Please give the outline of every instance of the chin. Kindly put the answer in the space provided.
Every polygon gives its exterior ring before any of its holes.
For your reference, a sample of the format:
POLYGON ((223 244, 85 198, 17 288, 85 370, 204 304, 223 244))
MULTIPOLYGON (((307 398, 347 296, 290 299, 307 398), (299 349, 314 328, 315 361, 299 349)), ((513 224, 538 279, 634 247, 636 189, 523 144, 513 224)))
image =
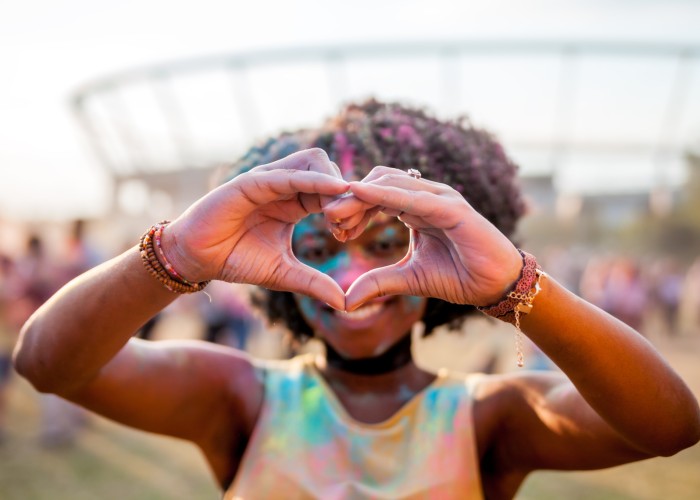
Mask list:
POLYGON ((331 344, 336 351, 347 358, 363 358, 377 356, 400 340, 423 316, 427 299, 394 295, 376 298, 351 312, 336 311, 327 305, 305 296, 296 296, 300 312, 319 338, 331 344))
POLYGON ((318 316, 321 321, 310 323, 321 339, 331 344, 338 353, 350 359, 373 357, 383 353, 411 331, 414 324, 421 319, 424 311, 424 306, 411 308, 406 307, 406 297, 396 296, 388 296, 374 300, 351 312, 343 312, 334 310, 324 304, 318 316))

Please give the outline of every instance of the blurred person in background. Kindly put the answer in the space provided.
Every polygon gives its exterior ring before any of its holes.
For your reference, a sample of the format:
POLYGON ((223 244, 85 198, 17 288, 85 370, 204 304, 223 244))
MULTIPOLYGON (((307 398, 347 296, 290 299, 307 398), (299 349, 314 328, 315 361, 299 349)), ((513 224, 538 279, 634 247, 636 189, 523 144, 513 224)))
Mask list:
POLYGON ((79 275, 103 262, 104 258, 100 252, 92 245, 88 241, 85 235, 86 227, 86 222, 81 219, 76 219, 71 223, 71 227, 67 243, 66 255, 63 257, 60 268, 62 274, 62 278, 67 281, 79 275))
POLYGON ((689 336, 696 336, 700 335, 700 255, 693 262, 687 271, 683 281, 678 314, 678 327, 680 335, 689 336))
POLYGON ((592 257, 588 262, 581 277, 579 288, 582 297, 630 326, 643 333, 642 328, 645 317, 646 307, 648 303, 648 292, 647 285, 639 269, 639 265, 630 257, 619 255, 614 256, 592 257))
POLYGON ((53 297, 26 323, 15 352, 15 367, 41 391, 55 393, 126 425, 189 440, 201 449, 226 498, 512 498, 529 472, 541 469, 597 469, 680 451, 700 439, 700 409, 691 391, 648 342, 628 326, 571 293, 538 269, 535 257, 516 248, 509 240, 524 209, 514 167, 495 138, 463 121, 441 121, 419 109, 370 101, 348 107, 318 129, 284 134, 250 150, 237 165, 240 173, 198 201, 173 222, 153 225, 137 247, 77 278, 53 297), (254 284, 268 290, 262 304, 271 322, 285 324, 297 338, 316 337, 325 345, 325 354, 306 354, 289 360, 261 362, 233 348, 196 341, 149 342, 131 337, 138 328, 182 293, 201 291, 210 280, 254 284), (457 326, 477 310, 515 325, 558 365, 563 373, 522 371, 501 376, 427 371, 415 364, 411 350, 411 331, 421 323, 425 335, 442 325, 457 326))
POLYGON ((13 272, 14 264, 14 260, 7 255, 0 253, 0 444, 5 440, 6 432, 7 392, 11 377, 11 358, 12 350, 16 342, 17 334, 17 330, 12 327, 9 307, 11 295, 8 281, 13 272))
POLYGON ((648 302, 648 292, 646 284, 641 273, 639 264, 632 258, 624 256, 619 256, 613 260, 608 272, 604 292, 605 296, 604 301, 606 311, 638 331, 642 331, 644 316, 648 302))
MULTIPOLYGON (((72 267, 77 265, 77 261, 57 261, 49 255, 40 236, 32 233, 27 239, 26 251, 10 265, 4 278, 4 303, 6 326, 15 338, 26 319, 61 287, 80 272, 86 270, 89 266, 72 267)), ((82 408, 53 394, 39 394, 39 402, 41 414, 39 436, 41 444, 48 447, 71 445, 85 422, 86 414, 82 408)))
POLYGON ((648 296, 650 313, 659 318, 661 324, 657 327, 666 330, 661 333, 668 337, 675 337, 678 333, 679 327, 678 323, 679 315, 679 309, 683 293, 683 285, 685 277, 680 263, 672 257, 661 257, 655 259, 647 266, 648 296))

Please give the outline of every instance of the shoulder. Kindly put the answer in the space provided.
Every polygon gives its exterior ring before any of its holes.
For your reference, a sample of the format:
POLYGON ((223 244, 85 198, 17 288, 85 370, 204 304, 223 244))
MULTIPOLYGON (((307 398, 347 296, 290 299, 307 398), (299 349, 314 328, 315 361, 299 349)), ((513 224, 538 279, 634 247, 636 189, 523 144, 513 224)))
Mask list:
POLYGON ((553 371, 523 371, 503 374, 482 375, 474 385, 473 395, 477 409, 493 418, 504 417, 512 411, 520 409, 524 406, 535 406, 538 399, 543 397, 550 391, 564 384, 569 384, 568 380, 561 372, 553 371))
POLYGON ((474 423, 479 449, 482 457, 489 452, 498 441, 513 420, 520 419, 532 412, 532 409, 538 407, 549 392, 565 384, 569 384, 568 379, 559 372, 524 371, 515 373, 481 375, 475 378, 472 396, 474 403, 474 423))

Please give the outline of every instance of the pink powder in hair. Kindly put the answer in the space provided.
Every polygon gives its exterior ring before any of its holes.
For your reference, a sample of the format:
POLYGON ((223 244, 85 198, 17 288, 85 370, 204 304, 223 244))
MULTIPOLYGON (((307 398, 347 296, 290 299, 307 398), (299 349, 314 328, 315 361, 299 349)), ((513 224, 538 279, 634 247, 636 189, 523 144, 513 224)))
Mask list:
POLYGON ((337 161, 342 174, 344 178, 348 178, 353 171, 354 147, 348 143, 347 138, 342 132, 336 133, 334 138, 337 161))

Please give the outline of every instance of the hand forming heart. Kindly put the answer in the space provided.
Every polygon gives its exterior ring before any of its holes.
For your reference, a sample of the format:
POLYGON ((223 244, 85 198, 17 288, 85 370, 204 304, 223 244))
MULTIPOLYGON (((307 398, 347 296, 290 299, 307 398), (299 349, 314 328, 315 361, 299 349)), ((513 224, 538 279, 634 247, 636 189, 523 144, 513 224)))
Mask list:
POLYGON ((200 200, 169 226, 163 234, 163 246, 169 261, 190 281, 213 279, 259 285, 267 288, 305 294, 341 310, 353 310, 372 298, 387 295, 415 295, 438 298, 455 303, 483 305, 496 301, 519 275, 521 264, 520 254, 505 236, 473 209, 458 192, 446 185, 424 179, 413 178, 403 171, 386 167, 376 167, 363 181, 349 183, 343 180, 338 169, 320 148, 298 152, 278 161, 252 169, 215 190, 200 200), (397 217, 411 229, 411 243, 408 253, 398 263, 364 273, 345 293, 331 277, 300 262, 292 252, 291 242, 294 225, 309 214, 324 212, 330 230, 341 241, 357 237, 378 212, 397 217))
POLYGON ((346 310, 353 310, 373 298, 386 295, 413 295, 438 298, 453 303, 483 305, 497 302, 512 283, 518 279, 522 263, 521 256, 511 242, 489 222, 474 210, 459 192, 444 184, 414 177, 400 170, 380 166, 375 168, 363 181, 350 183, 352 196, 342 198, 326 205, 323 210, 327 218, 341 221, 337 227, 348 232, 349 237, 356 237, 365 227, 370 217, 378 211, 397 217, 411 229, 411 242, 407 254, 397 263, 370 271, 359 277, 346 292, 346 310))

